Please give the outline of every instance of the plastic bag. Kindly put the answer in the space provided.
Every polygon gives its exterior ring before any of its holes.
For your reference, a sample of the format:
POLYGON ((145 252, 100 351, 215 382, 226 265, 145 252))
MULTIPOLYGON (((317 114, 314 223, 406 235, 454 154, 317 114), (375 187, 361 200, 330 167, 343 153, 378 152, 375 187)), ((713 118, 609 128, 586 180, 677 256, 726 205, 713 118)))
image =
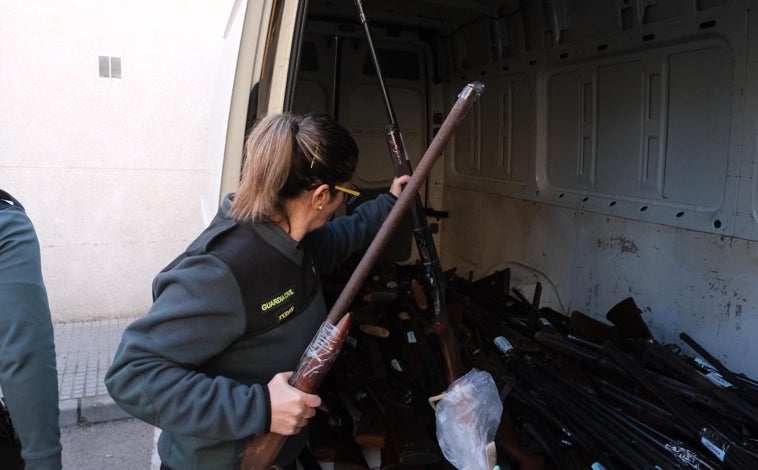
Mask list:
POLYGON ((486 447, 489 442, 493 441, 499 424, 503 408, 495 382, 489 373, 474 368, 449 386, 443 397, 436 405, 436 433, 439 444, 445 458, 459 470, 492 470, 487 463, 486 447))

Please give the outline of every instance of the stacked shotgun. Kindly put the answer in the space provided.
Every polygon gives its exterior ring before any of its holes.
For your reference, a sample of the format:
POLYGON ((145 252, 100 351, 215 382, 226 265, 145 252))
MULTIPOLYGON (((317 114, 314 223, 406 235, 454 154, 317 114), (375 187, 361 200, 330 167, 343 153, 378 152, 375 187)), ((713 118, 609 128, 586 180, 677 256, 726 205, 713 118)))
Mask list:
MULTIPOLYGON (((606 313, 607 323, 577 311, 567 315, 540 305, 541 286, 538 282, 531 299, 509 285, 508 269, 473 282, 456 276, 453 270, 445 273, 447 320, 455 333, 456 349, 464 370, 475 368, 489 372, 500 389, 504 408, 496 439, 498 465, 504 469, 630 469, 758 469, 758 383, 728 369, 686 333, 680 336, 688 351, 655 341, 632 298, 625 299, 606 313)), ((451 353, 433 327, 435 312, 419 285, 425 273, 422 266, 393 266, 377 272, 365 283, 351 306, 354 318, 349 337, 320 391, 325 404, 311 425, 310 453, 313 461, 334 462, 335 469, 369 469, 362 450, 375 449, 382 469, 397 467, 451 468, 437 445, 434 412, 427 399, 446 390, 451 374, 445 355, 451 353)))

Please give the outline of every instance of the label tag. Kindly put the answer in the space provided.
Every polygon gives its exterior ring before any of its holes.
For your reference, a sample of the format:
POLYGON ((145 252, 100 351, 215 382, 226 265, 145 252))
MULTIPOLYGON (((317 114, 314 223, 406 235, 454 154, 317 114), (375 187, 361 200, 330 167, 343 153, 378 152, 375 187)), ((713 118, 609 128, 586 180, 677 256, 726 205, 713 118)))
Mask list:
POLYGON ((718 373, 716 372, 711 372, 705 375, 710 381, 720 387, 724 388, 728 388, 734 385, 727 381, 718 373))
POLYGON ((715 367, 710 364, 710 363, 699 357, 695 357, 694 361, 699 365, 705 369, 711 371, 716 372, 716 371, 715 367))
POLYGON ((408 331, 406 335, 407 337, 407 342, 411 344, 418 342, 413 331, 408 331))
POLYGON ((504 354, 508 354, 513 348, 512 344, 503 336, 499 336, 494 339, 494 343, 497 348, 504 354))
POLYGON ((701 437, 701 441, 704 446, 712 453, 723 462, 726 452, 715 444, 705 437, 701 437))

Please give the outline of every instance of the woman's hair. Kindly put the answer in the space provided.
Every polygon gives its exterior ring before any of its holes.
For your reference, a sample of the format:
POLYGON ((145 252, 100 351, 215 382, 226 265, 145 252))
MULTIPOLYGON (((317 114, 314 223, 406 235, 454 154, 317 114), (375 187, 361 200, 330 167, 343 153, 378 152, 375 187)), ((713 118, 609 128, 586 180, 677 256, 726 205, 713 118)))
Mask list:
POLYGON ((358 146, 347 130, 329 116, 322 114, 297 115, 285 113, 265 117, 252 129, 245 142, 245 159, 239 188, 233 199, 232 214, 236 219, 251 222, 263 217, 282 216, 286 218, 285 201, 297 197, 304 191, 316 188, 321 184, 329 184, 331 193, 336 193, 332 186, 351 180, 358 161, 358 146))

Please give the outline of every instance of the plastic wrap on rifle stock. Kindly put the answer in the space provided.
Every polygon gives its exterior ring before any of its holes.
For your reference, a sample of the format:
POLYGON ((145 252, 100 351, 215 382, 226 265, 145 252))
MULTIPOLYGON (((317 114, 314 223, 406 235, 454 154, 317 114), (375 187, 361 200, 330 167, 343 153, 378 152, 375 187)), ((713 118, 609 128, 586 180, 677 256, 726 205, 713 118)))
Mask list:
POLYGON ((290 385, 303 384, 311 390, 315 391, 337 356, 349 330, 350 320, 350 314, 346 314, 341 321, 347 322, 339 327, 325 322, 321 326, 300 359, 299 366, 290 378, 290 385))
MULTIPOLYGON (((296 369, 289 380, 290 385, 306 393, 311 393, 315 392, 329 368, 336 358, 349 332, 352 318, 350 314, 346 312, 334 326, 324 322, 304 352, 296 369)), ((241 457, 241 470, 267 470, 272 467, 276 457, 286 441, 286 437, 272 432, 266 434, 249 437, 241 457)))

